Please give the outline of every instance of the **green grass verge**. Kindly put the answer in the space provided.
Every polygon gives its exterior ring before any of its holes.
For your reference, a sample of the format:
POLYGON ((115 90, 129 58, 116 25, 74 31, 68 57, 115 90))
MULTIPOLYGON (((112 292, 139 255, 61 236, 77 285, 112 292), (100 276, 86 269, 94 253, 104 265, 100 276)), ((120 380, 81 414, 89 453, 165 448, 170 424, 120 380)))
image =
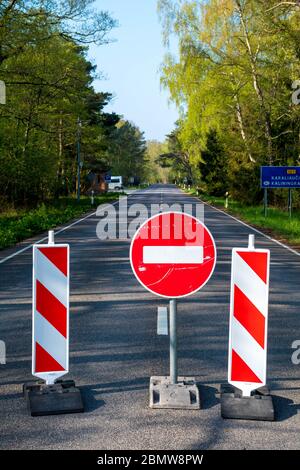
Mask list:
MULTIPOLYGON (((215 197, 202 194, 198 197, 202 200, 222 209, 223 210, 256 227, 278 239, 283 239, 291 244, 300 246, 300 210, 294 210, 292 217, 290 220, 288 212, 272 207, 268 208, 268 214, 266 218, 264 214, 263 206, 247 206, 229 198, 229 205, 228 209, 225 209, 225 198, 219 197, 215 197)), ((197 195, 196 190, 192 189, 187 193, 193 195, 197 195)))
MULTIPOLYGON (((47 202, 40 205, 36 208, 31 210, 20 209, 10 210, 0 213, 0 249, 6 248, 12 246, 25 239, 68 222, 68 221, 92 210, 90 197, 82 196, 79 202, 75 198, 69 197, 47 202)), ((118 198, 121 193, 109 193, 95 197, 95 201, 94 208, 100 204, 114 200, 118 198)))

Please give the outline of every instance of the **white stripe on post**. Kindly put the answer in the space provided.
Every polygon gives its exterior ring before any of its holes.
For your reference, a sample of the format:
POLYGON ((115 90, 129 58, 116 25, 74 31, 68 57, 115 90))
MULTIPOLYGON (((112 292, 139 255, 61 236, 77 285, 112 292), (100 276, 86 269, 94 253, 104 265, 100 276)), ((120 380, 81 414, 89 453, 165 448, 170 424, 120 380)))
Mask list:
POLYGON ((256 274, 246 262, 236 253, 234 261, 235 279, 235 283, 239 288, 261 313, 266 317, 268 309, 268 287, 256 274))
POLYGON ((41 346, 65 369, 67 369, 66 344, 66 338, 55 328, 41 315, 35 310, 35 341, 41 346))
POLYGON ((158 307, 157 327, 157 334, 160 335, 168 335, 168 308, 166 307, 158 307))
POLYGON ((69 274, 66 276, 57 266, 61 262, 67 266, 66 272, 69 273, 69 249, 69 245, 57 245, 53 244, 43 245, 33 245, 33 291, 32 354, 32 374, 46 381, 46 384, 52 384, 57 379, 68 373, 69 367, 69 274), (51 249, 56 250, 62 250, 60 259, 51 258, 51 249), (41 249, 47 249, 49 254, 50 259, 41 252, 41 249), (37 281, 41 284, 41 289, 37 290, 37 281), (41 348, 37 349, 38 344, 41 348), (41 311, 37 309, 38 305, 41 311))
POLYGON ((264 362, 265 352, 257 342, 253 338, 241 324, 233 316, 232 321, 232 326, 231 337, 235 352, 239 355, 261 381, 263 384, 265 381, 265 373, 264 362))
POLYGON ((203 264, 203 246, 143 246, 143 263, 146 264, 203 264))
POLYGON ((250 243, 250 249, 234 248, 232 254, 231 292, 228 368, 228 382, 243 391, 243 396, 250 396, 252 391, 266 384, 267 353, 268 309, 270 250, 254 249, 250 243))
POLYGON ((52 294, 55 297, 67 308, 68 278, 39 250, 37 245, 37 251, 35 259, 35 267, 36 279, 48 289, 52 294))

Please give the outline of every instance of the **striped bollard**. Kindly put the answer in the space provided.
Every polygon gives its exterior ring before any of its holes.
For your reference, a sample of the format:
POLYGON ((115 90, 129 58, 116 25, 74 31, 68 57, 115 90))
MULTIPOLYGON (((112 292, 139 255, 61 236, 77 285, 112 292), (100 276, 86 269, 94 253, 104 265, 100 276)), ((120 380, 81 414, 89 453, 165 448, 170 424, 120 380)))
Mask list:
POLYGON ((24 392, 28 407, 32 416, 77 412, 83 411, 82 401, 79 389, 75 388, 75 383, 71 380, 65 381, 57 380, 69 372, 69 244, 54 244, 54 231, 49 231, 48 245, 33 245, 33 300, 32 323, 32 374, 42 380, 24 385, 24 392))
POLYGON ((261 249, 255 249, 254 242, 254 235, 250 235, 248 249, 236 248, 232 250, 231 289, 229 341, 228 368, 228 385, 221 385, 221 413, 223 418, 231 418, 265 420, 274 420, 274 410, 272 398, 266 385, 267 359, 268 313, 270 254, 269 250, 261 249))
POLYGON ((34 245, 33 250, 33 323, 32 346, 32 374, 46 381, 47 385, 54 384, 57 379, 68 373, 69 369, 69 245, 55 245, 51 233, 48 245, 34 245))

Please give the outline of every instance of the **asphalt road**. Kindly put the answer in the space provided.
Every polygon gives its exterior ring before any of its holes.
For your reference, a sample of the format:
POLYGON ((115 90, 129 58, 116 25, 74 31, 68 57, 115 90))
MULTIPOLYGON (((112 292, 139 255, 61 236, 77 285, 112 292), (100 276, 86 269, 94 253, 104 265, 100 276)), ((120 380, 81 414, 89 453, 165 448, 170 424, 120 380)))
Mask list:
MULTIPOLYGON (((231 248, 246 247, 248 235, 252 230, 221 212, 205 205, 205 222, 215 238, 218 252, 218 260, 214 275, 200 292, 178 302, 179 374, 194 375, 199 382, 203 408, 197 411, 153 410, 148 408, 149 392, 149 376, 168 374, 168 338, 156 336, 156 318, 157 306, 166 305, 166 301, 155 297, 138 284, 131 270, 129 260, 129 241, 125 239, 101 241, 96 237, 96 227, 100 217, 93 215, 56 236, 56 242, 70 242, 71 255, 70 375, 83 392, 86 411, 80 414, 33 418, 28 415, 22 393, 22 384, 31 379, 31 286, 32 252, 28 250, 0 264, 0 339, 7 343, 7 365, 0 365, 0 449, 273 449, 300 449, 300 367, 291 363, 291 343, 300 338, 300 260, 298 256, 261 235, 256 234, 256 247, 271 249, 271 279, 269 325, 268 382, 274 396, 277 418, 276 422, 264 422, 225 420, 221 418, 217 393, 220 383, 226 382, 229 307, 230 265, 231 248)), ((171 186, 156 186, 149 189, 133 193, 128 200, 128 204, 144 203, 149 208, 151 203, 197 203, 196 199, 188 196, 171 186)), ((12 249, 0 253, 0 261, 16 251, 12 249)))

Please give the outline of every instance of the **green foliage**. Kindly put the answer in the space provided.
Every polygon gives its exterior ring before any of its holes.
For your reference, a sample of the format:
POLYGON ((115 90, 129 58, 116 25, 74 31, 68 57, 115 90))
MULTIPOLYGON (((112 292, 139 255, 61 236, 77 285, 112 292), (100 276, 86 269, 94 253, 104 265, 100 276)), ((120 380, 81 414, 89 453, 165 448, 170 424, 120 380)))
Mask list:
MULTIPOLYGON (((258 166, 268 164, 299 164, 300 146, 300 106, 293 105, 291 99, 293 81, 300 78, 300 56, 299 52, 300 34, 299 24, 300 10, 297 2, 285 2, 257 0, 158 0, 165 44, 172 34, 177 37, 179 46, 178 56, 166 55, 162 68, 162 83, 169 91, 172 99, 181 113, 180 130, 177 134, 181 149, 188 157, 194 180, 201 182, 208 177, 204 174, 197 174, 196 167, 205 172, 205 167, 200 163, 208 158, 206 141, 211 129, 217 130, 219 142, 224 149, 227 161, 229 190, 242 200, 251 203, 261 197, 258 175, 258 166)), ((219 170, 211 180, 209 191, 214 192, 218 177, 220 186, 225 176, 219 170)), ((185 177, 189 179, 189 170, 185 167, 185 177)))
POLYGON ((28 44, 32 45, 33 47, 47 45, 48 40, 52 40, 55 37, 59 37, 69 42, 75 42, 78 44, 88 44, 93 42, 99 44, 107 43, 107 33, 116 25, 116 21, 106 12, 101 11, 99 12, 92 8, 96 0, 2 0, 0 4, 0 64, 10 58, 16 58, 27 49, 28 44))
POLYGON ((153 140, 147 142, 147 161, 145 169, 146 174, 144 179, 150 184, 162 182, 163 183, 167 183, 170 178, 170 171, 169 167, 163 168, 158 162, 159 156, 164 153, 167 149, 167 144, 153 140))
POLYGON ((156 161, 162 168, 169 169, 169 180, 179 181, 183 180, 189 183, 193 183, 195 180, 194 170, 190 154, 188 150, 188 146, 184 146, 182 139, 182 121, 177 121, 175 130, 168 135, 166 141, 166 150, 168 151, 159 155, 156 161))
POLYGON ((145 171, 146 155, 146 142, 144 138, 144 135, 137 126, 128 121, 121 120, 116 126, 113 132, 113 137, 109 151, 110 154, 109 159, 111 170, 114 175, 123 175, 125 184, 126 184, 130 178, 135 178, 136 183, 142 181, 146 175, 145 171))
POLYGON ((142 133, 132 123, 120 122, 120 115, 105 112, 105 107, 110 101, 113 95, 94 91, 93 80, 100 77, 96 73, 96 67, 87 60, 87 45, 92 42, 103 45, 109 41, 107 34, 117 23, 105 12, 97 12, 92 9, 93 0, 74 0, 70 1, 54 0, 45 1, 41 0, 27 1, 0 1, 0 79, 7 84, 7 104, 0 107, 0 198, 10 204, 31 207, 39 202, 54 197, 71 194, 76 190, 77 178, 77 152, 80 142, 80 154, 83 167, 81 171, 82 191, 88 190, 87 176, 90 171, 103 173, 111 169, 121 175, 142 177, 146 148, 142 133))
POLYGON ((114 26, 114 21, 106 14, 95 14, 94 19, 90 7, 92 2, 83 0, 70 2, 54 1, 45 2, 41 1, 24 2, 20 0, 10 2, 1 2, 0 15, 0 79, 6 83, 7 91, 7 104, 0 107, 0 192, 8 201, 17 205, 27 205, 60 194, 67 194, 75 190, 76 178, 76 141, 78 137, 78 116, 83 124, 81 131, 82 147, 82 158, 86 160, 84 172, 88 170, 89 160, 96 160, 104 166, 108 144, 107 127, 114 127, 119 118, 107 126, 109 119, 104 119, 103 109, 112 97, 108 94, 95 93, 92 84, 95 75, 95 68, 86 58, 86 47, 81 44, 93 41, 107 42, 106 33, 114 26))
POLYGON ((202 160, 199 165, 202 178, 208 189, 209 194, 217 196, 223 196, 228 190, 228 162, 225 150, 223 145, 219 140, 217 132, 214 130, 210 130, 207 136, 206 150, 202 151, 202 160))
MULTIPOLYGON (((262 205, 254 205, 244 204, 230 197, 229 200, 229 208, 227 209, 228 213, 238 217, 242 220, 260 229, 270 235, 270 234, 281 239, 284 239, 290 243, 300 245, 300 211, 296 209, 293 213, 293 217, 289 218, 288 211, 272 207, 269 208, 267 217, 264 216, 264 211, 262 205)), ((205 194, 201 194, 201 200, 220 208, 224 210, 225 198, 221 197, 209 196, 205 194)), ((196 190, 192 189, 189 193, 192 195, 196 195, 196 190)))
MULTIPOLYGON (((0 215, 0 249, 8 247, 22 240, 65 223, 71 219, 91 210, 91 203, 90 198, 82 197, 79 203, 76 198, 61 198, 55 201, 43 203, 35 209, 29 210, 8 210, 0 215)), ((109 193, 95 198, 95 205, 99 205, 102 203, 115 199, 119 196, 119 193, 109 193)))
POLYGON ((229 180, 230 195, 238 200, 243 204, 247 205, 251 205, 255 204, 262 203, 263 197, 263 192, 260 187, 260 167, 256 165, 249 163, 232 164, 229 180))

